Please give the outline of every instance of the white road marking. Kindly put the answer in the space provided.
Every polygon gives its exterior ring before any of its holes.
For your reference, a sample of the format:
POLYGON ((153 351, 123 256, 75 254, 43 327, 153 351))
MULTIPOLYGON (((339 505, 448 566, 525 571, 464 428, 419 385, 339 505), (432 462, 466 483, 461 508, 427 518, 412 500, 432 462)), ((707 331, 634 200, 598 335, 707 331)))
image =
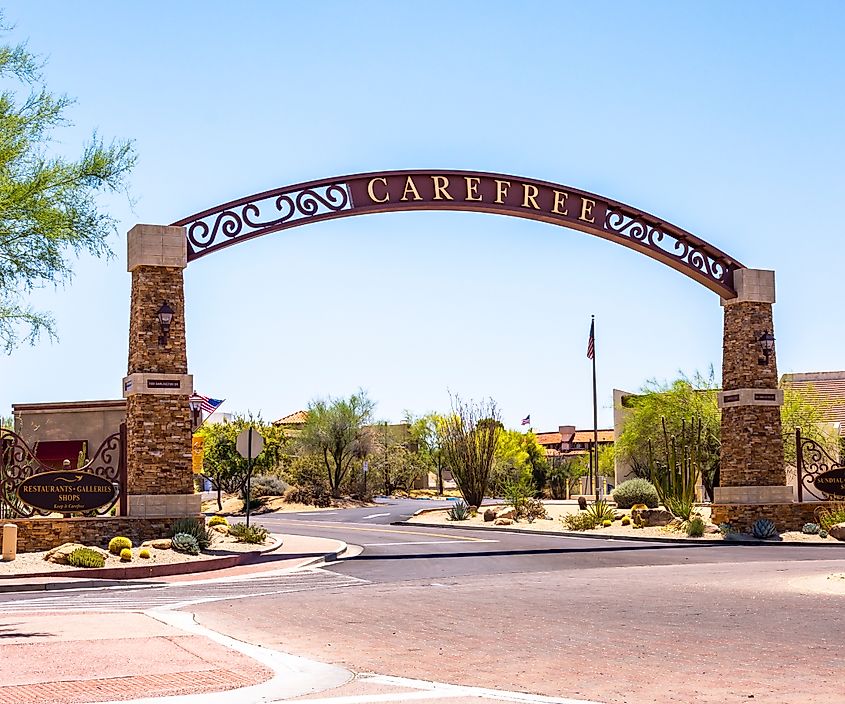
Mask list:
POLYGON ((370 519, 380 517, 390 516, 392 514, 388 513, 376 513, 378 514, 373 514, 362 517, 362 519, 370 519))
MULTIPOLYGON (((436 693, 440 696, 458 696, 475 697, 505 701, 520 702, 526 704, 603 704, 592 700, 586 700, 545 696, 527 693, 448 684, 393 676, 360 674, 356 679, 363 682, 426 690, 431 694, 436 693), (440 692, 456 692, 451 695, 444 695, 440 692)), ((309 704, 315 704, 319 702, 341 704, 341 699, 351 699, 351 697, 339 697, 333 700, 328 698, 320 700, 309 700, 309 704)), ((408 694, 398 694, 393 700, 400 701, 408 694)), ((367 699, 365 695, 361 702, 377 700, 367 699)))
MULTIPOLYGON (((446 540, 444 541, 401 541, 389 543, 369 543, 371 544, 362 543, 362 547, 391 546, 422 545, 443 545, 447 544, 451 545, 455 545, 457 541, 451 540, 446 540)), ((500 541, 495 540, 487 540, 481 539, 476 542, 495 543, 500 541)))

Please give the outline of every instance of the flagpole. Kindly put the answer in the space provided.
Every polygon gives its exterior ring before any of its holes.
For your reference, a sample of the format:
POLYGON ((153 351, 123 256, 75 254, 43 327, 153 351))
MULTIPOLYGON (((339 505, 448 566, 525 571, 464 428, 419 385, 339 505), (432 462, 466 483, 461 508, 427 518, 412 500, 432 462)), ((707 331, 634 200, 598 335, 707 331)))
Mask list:
POLYGON ((598 452, 597 417, 597 393, 596 370, 595 337, 595 315, 591 316, 591 328, 593 339, 592 372, 593 408, 594 432, 594 437, 593 448, 595 452, 595 461, 593 462, 595 479, 595 488, 596 500, 598 501, 600 492, 599 483, 598 452))

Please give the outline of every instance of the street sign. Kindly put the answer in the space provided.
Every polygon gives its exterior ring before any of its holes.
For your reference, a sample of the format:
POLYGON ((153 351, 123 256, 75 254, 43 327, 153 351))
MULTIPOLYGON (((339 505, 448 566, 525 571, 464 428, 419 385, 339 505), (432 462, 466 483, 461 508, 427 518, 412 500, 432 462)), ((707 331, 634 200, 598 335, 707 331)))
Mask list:
POLYGON ((252 427, 248 427, 241 431, 237 437, 236 442, 236 448, 238 453, 243 457, 247 459, 253 459, 259 455, 264 449, 264 440, 260 433, 252 427))

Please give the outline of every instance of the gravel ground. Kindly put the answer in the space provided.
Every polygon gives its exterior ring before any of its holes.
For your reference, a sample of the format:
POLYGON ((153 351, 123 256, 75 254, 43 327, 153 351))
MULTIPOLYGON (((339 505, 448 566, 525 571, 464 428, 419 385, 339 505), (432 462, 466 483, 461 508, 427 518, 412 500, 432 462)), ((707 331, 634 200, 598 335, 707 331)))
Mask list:
MULTIPOLYGON (((641 538, 660 537, 684 538, 691 541, 702 540, 723 540, 721 533, 706 534, 701 538, 688 538, 684 533, 663 527, 636 528, 632 525, 624 526, 617 520, 611 527, 583 531, 584 534, 641 538)), ((560 519, 565 515, 579 512, 576 504, 547 504, 546 508, 549 518, 536 520, 532 524, 524 520, 508 526, 495 526, 496 529, 527 529, 548 532, 570 532, 560 519)), ((448 525, 457 523, 448 519, 447 514, 448 509, 440 509, 420 514, 411 518, 409 522, 426 523, 434 523, 448 525)), ((833 538, 823 539, 816 535, 806 535, 800 532, 784 532, 780 536, 782 542, 816 543, 837 543, 833 538)), ((483 528, 494 528, 493 523, 483 521, 483 511, 474 517, 458 523, 462 525, 483 528)), ((698 511, 707 522, 710 518, 710 508, 702 507, 698 511)), ((617 513, 630 514, 629 510, 617 509, 617 513)))
MULTIPOLYGON (((234 537, 219 535, 207 550, 196 556, 180 553, 170 549, 164 550, 150 548, 151 558, 143 559, 138 557, 139 546, 133 546, 133 561, 124 563, 118 556, 109 554, 103 567, 121 567, 142 565, 167 564, 202 561, 214 557, 221 557, 266 549, 271 543, 259 545, 236 542, 234 537)), ((43 559, 48 551, 20 553, 14 561, 0 563, 0 578, 7 575, 19 576, 32 573, 68 571, 75 568, 65 565, 57 564, 43 559)))

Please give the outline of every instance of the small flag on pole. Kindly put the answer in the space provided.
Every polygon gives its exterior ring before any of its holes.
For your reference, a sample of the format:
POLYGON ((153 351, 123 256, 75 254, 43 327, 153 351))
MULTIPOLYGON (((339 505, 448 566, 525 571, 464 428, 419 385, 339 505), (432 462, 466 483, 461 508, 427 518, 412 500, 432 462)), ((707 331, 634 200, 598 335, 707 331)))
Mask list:
POLYGON ((529 415, 522 419, 521 424, 522 425, 529 425, 530 423, 530 413, 529 415))
POLYGON ((191 398, 191 400, 200 402, 201 410, 211 414, 221 406, 225 399, 221 400, 215 399, 198 394, 195 393, 191 398))
POLYGON ((587 358, 591 360, 595 359, 595 351, 594 328, 594 319, 591 323, 591 325, 587 347, 587 358))

